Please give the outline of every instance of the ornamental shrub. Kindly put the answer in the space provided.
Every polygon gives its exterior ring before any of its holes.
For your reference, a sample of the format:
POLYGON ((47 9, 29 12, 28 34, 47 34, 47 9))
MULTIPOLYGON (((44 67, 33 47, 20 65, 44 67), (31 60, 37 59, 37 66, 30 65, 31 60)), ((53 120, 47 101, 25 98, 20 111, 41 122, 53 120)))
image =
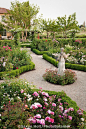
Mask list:
POLYGON ((57 75, 57 70, 46 69, 46 72, 43 76, 43 78, 47 81, 51 83, 63 85, 70 84, 74 83, 77 78, 76 77, 75 71, 74 73, 73 71, 68 69, 66 70, 65 71, 63 76, 57 75))
POLYGON ((40 86, 40 90, 36 89, 30 89, 31 85, 24 81, 18 80, 18 82, 15 80, 10 82, 5 82, 1 84, 0 85, 0 97, 1 95, 0 102, 0 128, 11 128, 15 129, 22 128, 28 129, 29 127, 32 129, 37 128, 38 126, 43 129, 47 128, 55 128, 55 126, 59 127, 63 127, 65 124, 65 128, 66 127, 74 128, 74 129, 82 127, 83 129, 85 126, 85 112, 77 106, 75 102, 70 99, 62 90, 62 92, 48 91, 42 91, 42 89, 40 86))

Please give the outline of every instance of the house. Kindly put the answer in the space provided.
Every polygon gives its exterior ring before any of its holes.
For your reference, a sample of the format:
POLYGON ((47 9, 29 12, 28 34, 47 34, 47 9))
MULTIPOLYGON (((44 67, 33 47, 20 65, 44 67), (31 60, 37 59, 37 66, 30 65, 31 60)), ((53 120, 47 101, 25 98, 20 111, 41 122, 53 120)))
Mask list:
MULTIPOLYGON (((6 26, 6 23, 4 23, 4 20, 6 20, 5 17, 5 15, 9 15, 8 12, 9 9, 4 8, 0 8, 0 22, 4 25, 6 26)), ((3 31, 1 36, 0 34, 1 39, 7 39, 12 37, 12 33, 7 31, 6 30, 4 27, 4 31, 3 31)))

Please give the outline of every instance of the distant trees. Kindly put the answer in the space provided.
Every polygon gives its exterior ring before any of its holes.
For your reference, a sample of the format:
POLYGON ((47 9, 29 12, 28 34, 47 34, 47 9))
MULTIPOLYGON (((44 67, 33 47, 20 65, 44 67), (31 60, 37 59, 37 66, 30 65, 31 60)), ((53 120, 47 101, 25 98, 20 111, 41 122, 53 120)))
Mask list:
POLYGON ((58 23, 57 25, 56 20, 47 19, 49 20, 44 19, 46 20, 42 19, 42 25, 41 25, 44 31, 45 29, 47 32, 47 39, 49 36, 49 32, 52 32, 53 34, 53 38, 55 38, 55 32, 59 31, 58 30, 58 23))
POLYGON ((67 34, 70 33, 73 38, 75 37, 75 33, 79 30, 78 21, 76 19, 76 13, 73 14, 68 17, 68 20, 66 16, 66 15, 63 17, 57 17, 57 19, 55 20, 47 19, 49 20, 44 19, 46 20, 42 19, 42 26, 43 30, 46 30, 47 32, 47 39, 48 37, 49 32, 51 32, 53 33, 53 38, 55 38, 55 32, 62 32, 63 33, 63 37, 67 38, 67 34))
MULTIPOLYGON (((9 29, 12 29, 17 30, 15 29, 20 28, 25 31, 26 33, 26 38, 27 36, 27 31, 30 30, 30 29, 33 24, 33 20, 35 22, 36 15, 37 15, 39 11, 39 7, 32 5, 32 7, 29 3, 29 1, 20 3, 21 2, 17 1, 15 2, 11 2, 11 7, 9 12, 8 10, 9 16, 6 16, 6 19, 8 20, 4 21, 8 24, 7 25, 6 27, 9 29)), ((23 31, 22 32, 22 38, 23 36, 23 31)))
POLYGON ((66 15, 63 17, 58 17, 57 19, 57 23, 59 26, 59 31, 63 32, 64 37, 67 38, 67 33, 69 33, 69 31, 74 38, 76 32, 79 30, 78 21, 76 19, 76 13, 75 13, 71 15, 70 15, 67 20, 66 15))

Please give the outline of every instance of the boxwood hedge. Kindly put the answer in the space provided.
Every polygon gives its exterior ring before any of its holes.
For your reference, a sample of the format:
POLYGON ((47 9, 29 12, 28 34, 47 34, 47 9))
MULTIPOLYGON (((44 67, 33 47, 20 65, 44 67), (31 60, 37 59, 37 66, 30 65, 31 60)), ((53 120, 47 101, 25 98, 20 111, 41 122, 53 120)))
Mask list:
POLYGON ((21 73, 29 71, 35 69, 35 65, 32 61, 30 64, 31 65, 26 65, 19 68, 20 69, 12 70, 8 72, 4 71, 6 72, 0 72, 0 79, 2 79, 3 75, 6 74, 10 76, 11 77, 20 75, 21 73))
MULTIPOLYGON (((69 63, 65 63, 65 67, 71 69, 77 70, 84 71, 86 72, 86 65, 74 64, 69 63)), ((43 54, 43 59, 47 60, 49 62, 55 66, 58 67, 58 61, 57 61, 51 57, 46 54, 43 54)))

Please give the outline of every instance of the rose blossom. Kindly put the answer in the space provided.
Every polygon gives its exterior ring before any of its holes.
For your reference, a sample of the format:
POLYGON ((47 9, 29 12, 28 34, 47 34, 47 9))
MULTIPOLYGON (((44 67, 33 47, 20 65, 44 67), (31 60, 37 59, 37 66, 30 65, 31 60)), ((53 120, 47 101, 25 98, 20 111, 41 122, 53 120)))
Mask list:
POLYGON ((34 92, 33 95, 37 96, 40 95, 36 92, 34 92))
POLYGON ((56 104, 54 103, 52 103, 52 106, 56 107, 56 104))
POLYGON ((72 120, 72 116, 68 116, 69 119, 72 120))

